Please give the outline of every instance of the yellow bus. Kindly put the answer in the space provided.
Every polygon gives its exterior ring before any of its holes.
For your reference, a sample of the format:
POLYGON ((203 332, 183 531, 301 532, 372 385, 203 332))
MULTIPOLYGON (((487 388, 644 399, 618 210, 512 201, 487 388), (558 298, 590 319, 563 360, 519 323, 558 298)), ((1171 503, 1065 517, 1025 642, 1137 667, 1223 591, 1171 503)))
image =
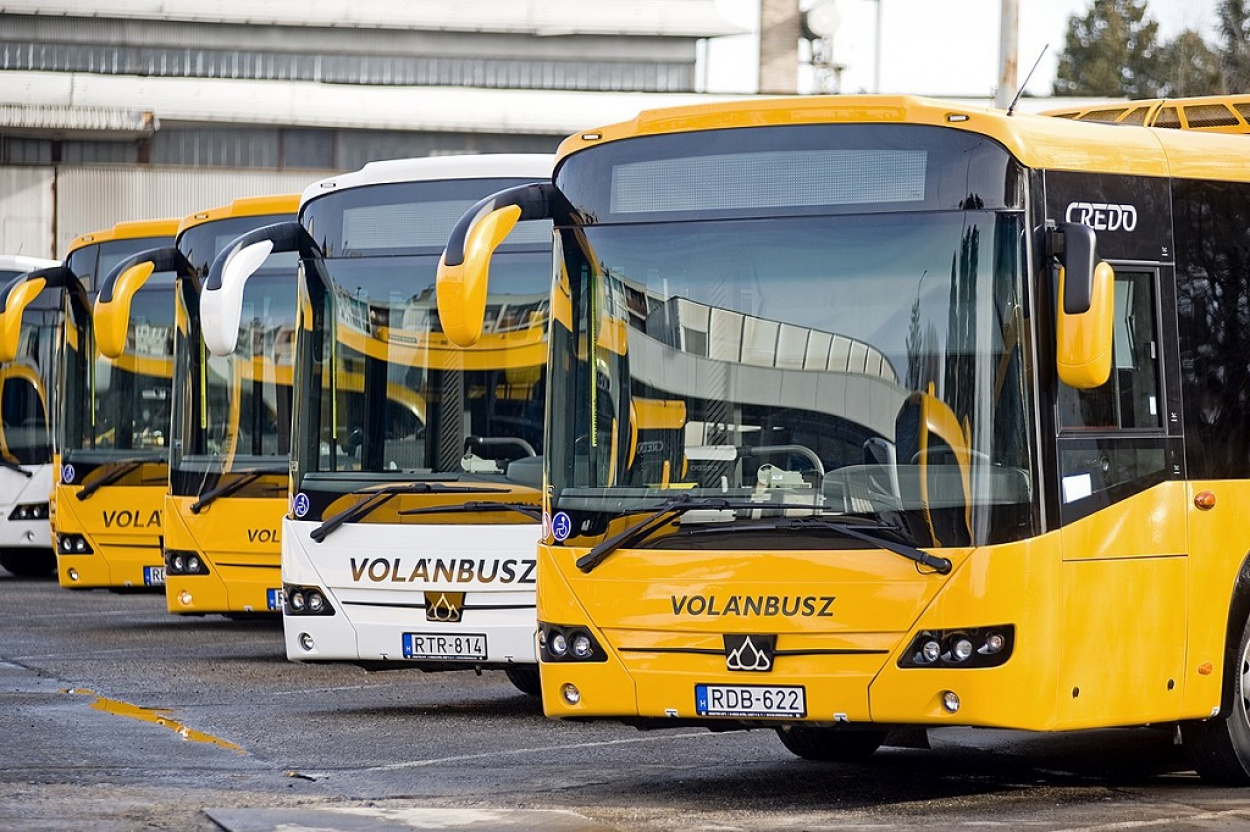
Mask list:
POLYGON ((166 573, 165 593, 169 612, 181 614, 222 614, 278 613, 281 599, 279 524, 287 505, 296 265, 296 256, 275 255, 262 265, 245 290, 241 335, 231 356, 215 357, 205 349, 201 335, 199 292, 215 255, 239 234, 294 217, 299 195, 240 198, 230 204, 188 216, 181 222, 174 246, 135 254, 115 266, 103 283, 93 313, 102 351, 111 356, 122 349, 133 297, 153 270, 168 269, 174 273, 175 323, 169 484, 164 500, 163 554, 166 573))
POLYGON ((550 228, 532 227, 499 252, 496 284, 487 304, 490 331, 473 350, 449 344, 434 309, 434 272, 447 235, 465 208, 504 186, 548 179, 552 171, 550 155, 489 155, 385 160, 311 185, 305 190, 297 222, 256 230, 232 242, 215 261, 200 298, 205 343, 216 355, 231 352, 239 329, 239 299, 250 286, 255 265, 272 252, 299 252, 300 261, 290 505, 281 527, 286 655, 294 661, 346 661, 372 668, 415 668, 428 671, 500 669, 522 692, 538 693, 534 599, 535 548, 538 540, 547 320, 550 279, 550 228))
POLYGON ((1045 731, 1175 723, 1199 773, 1211 782, 1250 783, 1250 529, 1240 513, 1250 497, 1250 439, 1243 401, 1250 386, 1250 262, 1244 242, 1250 219, 1250 159, 1244 138, 1016 115, 909 97, 847 97, 736 102, 651 112, 565 140, 550 184, 496 195, 468 211, 449 240, 438 281, 439 311, 450 339, 468 345, 481 333, 481 293, 491 249, 519 219, 556 221, 545 486, 546 533, 538 551, 539 652, 544 708, 555 719, 618 719, 642 726, 772 727, 792 753, 817 760, 859 760, 874 752, 893 726, 987 726, 1045 731), (681 429, 635 431, 638 398, 669 403, 681 429))
MULTIPOLYGON (((40 576, 55 573, 56 559, 51 543, 48 515, 48 496, 52 486, 52 443, 50 414, 55 392, 55 352, 59 329, 59 308, 54 298, 45 298, 27 309, 21 320, 18 355, 0 367, 0 566, 18 576, 40 576)), ((17 255, 0 255, 0 287, 10 282, 27 271, 58 266, 58 261, 17 255)))
POLYGON ((54 290, 63 306, 57 391, 55 477, 50 510, 60 585, 71 588, 163 586, 164 572, 160 546, 162 501, 168 474, 167 458, 173 327, 172 274, 156 274, 134 299, 126 352, 111 360, 98 351, 91 316, 92 299, 102 278, 117 262, 139 251, 169 244, 179 224, 176 218, 118 223, 112 228, 80 236, 70 244, 63 266, 28 272, 0 293, 4 319, 0 323, 0 361, 11 361, 18 352, 24 311, 45 291, 54 290))

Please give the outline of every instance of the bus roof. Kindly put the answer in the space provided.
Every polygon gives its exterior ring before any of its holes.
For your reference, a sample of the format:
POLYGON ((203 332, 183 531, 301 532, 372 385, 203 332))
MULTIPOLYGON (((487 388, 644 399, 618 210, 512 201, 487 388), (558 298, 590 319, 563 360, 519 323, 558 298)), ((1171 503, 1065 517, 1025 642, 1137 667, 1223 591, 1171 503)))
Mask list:
POLYGON ((177 230, 178 235, 189 229, 205 223, 228 218, 280 214, 295 214, 299 206, 300 194, 285 194, 280 195, 239 198, 226 205, 194 213, 184 218, 179 224, 177 230))
POLYGON ((371 162, 357 171, 326 178, 313 183, 305 189, 300 205, 331 191, 381 184, 456 179, 532 177, 536 180, 550 180, 555 157, 545 154, 483 154, 478 155, 444 156, 400 159, 371 162))
POLYGON ((157 219, 121 222, 111 228, 92 232, 76 237, 67 248, 66 256, 78 249, 94 244, 117 240, 165 236, 174 237, 180 221, 176 218, 157 219))
POLYGON ((0 270, 25 272, 40 268, 45 268, 60 265, 57 260, 20 255, 8 255, 0 254, 0 270))
POLYGON ((1022 163, 1030 168, 1154 176, 1250 181, 1246 139, 1236 136, 1151 128, 1128 130, 1120 126, 1101 124, 969 106, 954 106, 949 102, 910 96, 819 96, 737 101, 645 111, 628 121, 578 133, 562 141, 557 156, 559 160, 588 147, 632 137, 733 128, 830 123, 894 123, 927 124, 980 133, 998 141, 1022 163))

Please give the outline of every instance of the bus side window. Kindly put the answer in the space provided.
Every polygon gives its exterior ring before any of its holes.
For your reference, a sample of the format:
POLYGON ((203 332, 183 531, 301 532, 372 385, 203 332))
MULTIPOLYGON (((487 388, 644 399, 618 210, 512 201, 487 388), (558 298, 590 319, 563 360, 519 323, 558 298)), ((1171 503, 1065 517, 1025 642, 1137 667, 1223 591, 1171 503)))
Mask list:
POLYGON ((1160 370, 1154 272, 1135 271, 1116 269, 1112 370, 1108 382, 1095 389, 1077 390, 1059 383, 1059 460, 1063 513, 1065 523, 1162 480, 1167 469, 1162 404, 1160 397, 1160 370))
POLYGON ((1089 390, 1077 390, 1060 384, 1059 399, 1061 428, 1157 429, 1162 427, 1162 410, 1159 400, 1159 373, 1153 272, 1123 272, 1117 269, 1115 284, 1115 318, 1112 374, 1105 385, 1089 390))

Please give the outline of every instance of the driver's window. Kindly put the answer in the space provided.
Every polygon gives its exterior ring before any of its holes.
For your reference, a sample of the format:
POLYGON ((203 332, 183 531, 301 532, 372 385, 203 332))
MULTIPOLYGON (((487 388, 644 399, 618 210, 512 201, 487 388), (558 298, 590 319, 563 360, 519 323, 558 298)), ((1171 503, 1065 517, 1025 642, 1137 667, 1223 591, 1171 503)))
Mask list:
POLYGON ((1077 390, 1061 384, 1058 397, 1060 498, 1065 523, 1146 488, 1164 478, 1167 465, 1160 383, 1158 323, 1154 272, 1132 271, 1121 267, 1116 269, 1112 372, 1107 382, 1094 390, 1077 390))
POLYGON ((1099 428, 1128 429, 1157 429, 1162 427, 1162 408, 1159 399, 1159 375, 1154 286, 1154 274, 1149 272, 1128 272, 1117 269, 1115 283, 1115 305, 1112 373, 1106 384, 1091 390, 1078 390, 1062 385, 1060 392, 1060 424, 1063 429, 1099 428))

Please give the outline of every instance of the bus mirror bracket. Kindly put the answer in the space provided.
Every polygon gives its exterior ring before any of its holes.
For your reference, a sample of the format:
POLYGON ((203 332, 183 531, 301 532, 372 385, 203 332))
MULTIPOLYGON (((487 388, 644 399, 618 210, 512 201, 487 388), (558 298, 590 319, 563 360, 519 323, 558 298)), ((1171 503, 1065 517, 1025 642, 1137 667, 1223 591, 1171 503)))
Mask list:
POLYGON ((293 220, 268 225, 241 235, 219 253, 211 265, 208 277, 201 290, 200 309, 203 339, 210 352, 218 356, 230 356, 237 346, 244 290, 247 282, 273 253, 299 252, 302 258, 318 256, 319 250, 312 238, 299 222, 293 220))
POLYGON ((125 350, 133 298, 155 271, 173 271, 185 273, 190 271, 190 265, 176 247, 171 246, 144 251, 131 256, 118 263, 101 282, 92 314, 98 349, 103 356, 112 359, 119 357, 125 350))
POLYGON ((67 266, 61 265, 30 271, 13 279, 0 290, 0 362, 9 362, 15 359, 20 348, 21 326, 24 310, 47 288, 67 288, 79 282, 75 274, 67 266))
POLYGON ((1091 389, 1103 385, 1110 376, 1114 325, 1114 272, 1111 266, 1097 258, 1095 232, 1087 226, 1076 223, 1059 223, 1050 248, 1059 261, 1059 297, 1056 326, 1056 364, 1060 381, 1076 389, 1091 389))
POLYGON ((438 266, 436 289, 438 312, 443 332, 452 343, 461 347, 470 347, 480 339, 484 324, 491 257, 518 222, 553 218, 555 187, 548 183, 534 183, 505 189, 478 202, 463 215, 453 228, 438 266))

